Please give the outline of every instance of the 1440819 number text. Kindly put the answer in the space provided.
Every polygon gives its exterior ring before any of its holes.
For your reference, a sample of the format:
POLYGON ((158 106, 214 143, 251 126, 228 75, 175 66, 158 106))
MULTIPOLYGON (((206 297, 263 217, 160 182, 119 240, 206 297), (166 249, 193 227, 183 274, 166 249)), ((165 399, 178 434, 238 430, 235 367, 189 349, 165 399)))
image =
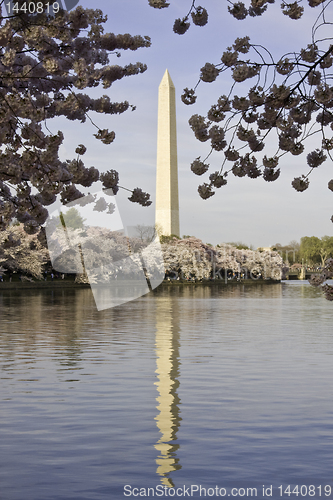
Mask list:
POLYGON ((332 494, 332 489, 330 485, 321 486, 323 485, 316 486, 314 485, 289 485, 285 487, 281 485, 278 487, 280 496, 286 495, 289 496, 299 496, 303 497, 310 496, 324 496, 328 497, 332 494))
POLYGON ((5 4, 9 15, 13 15, 22 13, 35 14, 41 14, 44 12, 48 14, 51 13, 58 13, 60 9, 60 6, 58 2, 53 2, 55 3, 50 2, 44 3, 40 1, 27 1, 29 2, 24 2, 20 6, 18 2, 14 3, 9 2, 5 4))

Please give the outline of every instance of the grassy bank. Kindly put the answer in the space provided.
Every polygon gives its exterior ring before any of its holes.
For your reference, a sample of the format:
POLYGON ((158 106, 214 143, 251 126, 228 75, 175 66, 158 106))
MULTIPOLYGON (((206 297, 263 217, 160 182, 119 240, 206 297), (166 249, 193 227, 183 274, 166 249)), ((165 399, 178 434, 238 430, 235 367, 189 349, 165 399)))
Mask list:
MULTIPOLYGON (((80 284, 70 280, 50 280, 44 281, 43 280, 30 282, 28 281, 22 281, 16 280, 11 282, 7 281, 0 282, 0 290, 27 289, 34 289, 38 288, 43 289, 68 288, 87 288, 91 286, 88 284, 80 284)), ((279 280, 261 280, 245 279, 240 281, 234 280, 228 280, 226 283, 224 280, 190 281, 173 280, 171 281, 164 280, 159 286, 167 286, 171 287, 186 286, 230 286, 228 285, 236 286, 240 284, 258 284, 258 283, 266 285, 276 284, 282 282, 279 280)))
POLYGON ((23 281, 15 281, 10 282, 8 281, 0 282, 0 290, 11 290, 16 289, 20 290, 25 289, 34 289, 38 288, 43 289, 66 288, 86 288, 91 286, 88 284, 79 284, 72 281, 59 280, 55 281, 50 280, 48 281, 33 281, 35 282, 23 281))

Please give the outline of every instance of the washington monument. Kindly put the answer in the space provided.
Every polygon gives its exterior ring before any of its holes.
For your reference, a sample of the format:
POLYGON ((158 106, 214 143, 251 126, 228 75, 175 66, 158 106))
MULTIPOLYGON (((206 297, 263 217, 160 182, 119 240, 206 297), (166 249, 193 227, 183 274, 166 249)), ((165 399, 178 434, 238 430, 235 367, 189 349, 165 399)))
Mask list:
POLYGON ((176 91, 167 69, 159 86, 158 112, 157 162, 156 183, 156 213, 155 222, 159 231, 164 235, 175 235, 180 236, 179 217, 178 180, 177 153, 176 120, 175 92, 176 91))

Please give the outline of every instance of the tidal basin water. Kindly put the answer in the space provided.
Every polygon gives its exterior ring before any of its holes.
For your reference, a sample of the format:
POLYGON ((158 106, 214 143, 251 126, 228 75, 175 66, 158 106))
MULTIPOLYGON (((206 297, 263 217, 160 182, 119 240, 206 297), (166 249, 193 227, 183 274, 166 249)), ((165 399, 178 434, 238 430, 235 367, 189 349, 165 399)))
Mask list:
POLYGON ((100 312, 96 310, 90 290, 58 290, 0 291, 0 363, 1 375, 0 500, 104 500, 140 497, 170 498, 187 492, 198 498, 200 491, 184 489, 194 485, 201 486, 201 497, 220 498, 225 488, 226 496, 250 496, 248 488, 257 488, 257 497, 263 498, 263 489, 272 486, 272 495, 264 498, 333 497, 333 305, 306 282, 265 285, 213 287, 197 286, 165 287, 127 304, 100 312), (303 486, 302 495, 283 493, 280 487, 303 486))

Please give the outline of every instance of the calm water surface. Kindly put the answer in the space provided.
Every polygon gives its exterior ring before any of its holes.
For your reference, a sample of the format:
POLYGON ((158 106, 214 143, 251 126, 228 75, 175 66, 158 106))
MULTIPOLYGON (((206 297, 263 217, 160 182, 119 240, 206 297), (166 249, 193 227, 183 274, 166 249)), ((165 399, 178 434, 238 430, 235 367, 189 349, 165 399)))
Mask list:
POLYGON ((133 498, 135 493, 167 498, 194 484, 206 489, 206 498, 220 498, 224 490, 213 494, 209 488, 226 488, 226 497, 236 487, 240 497, 247 488, 257 488, 257 497, 263 498, 262 487, 272 486, 272 498, 297 498, 297 494, 280 494, 279 486, 314 485, 316 494, 302 496, 333 499, 333 305, 305 282, 287 284, 215 287, 183 287, 165 288, 117 308, 97 312, 90 290, 31 290, 22 292, 0 291, 0 373, 1 377, 0 500, 103 500, 133 498), (332 487, 331 495, 324 494, 326 484, 332 487))

